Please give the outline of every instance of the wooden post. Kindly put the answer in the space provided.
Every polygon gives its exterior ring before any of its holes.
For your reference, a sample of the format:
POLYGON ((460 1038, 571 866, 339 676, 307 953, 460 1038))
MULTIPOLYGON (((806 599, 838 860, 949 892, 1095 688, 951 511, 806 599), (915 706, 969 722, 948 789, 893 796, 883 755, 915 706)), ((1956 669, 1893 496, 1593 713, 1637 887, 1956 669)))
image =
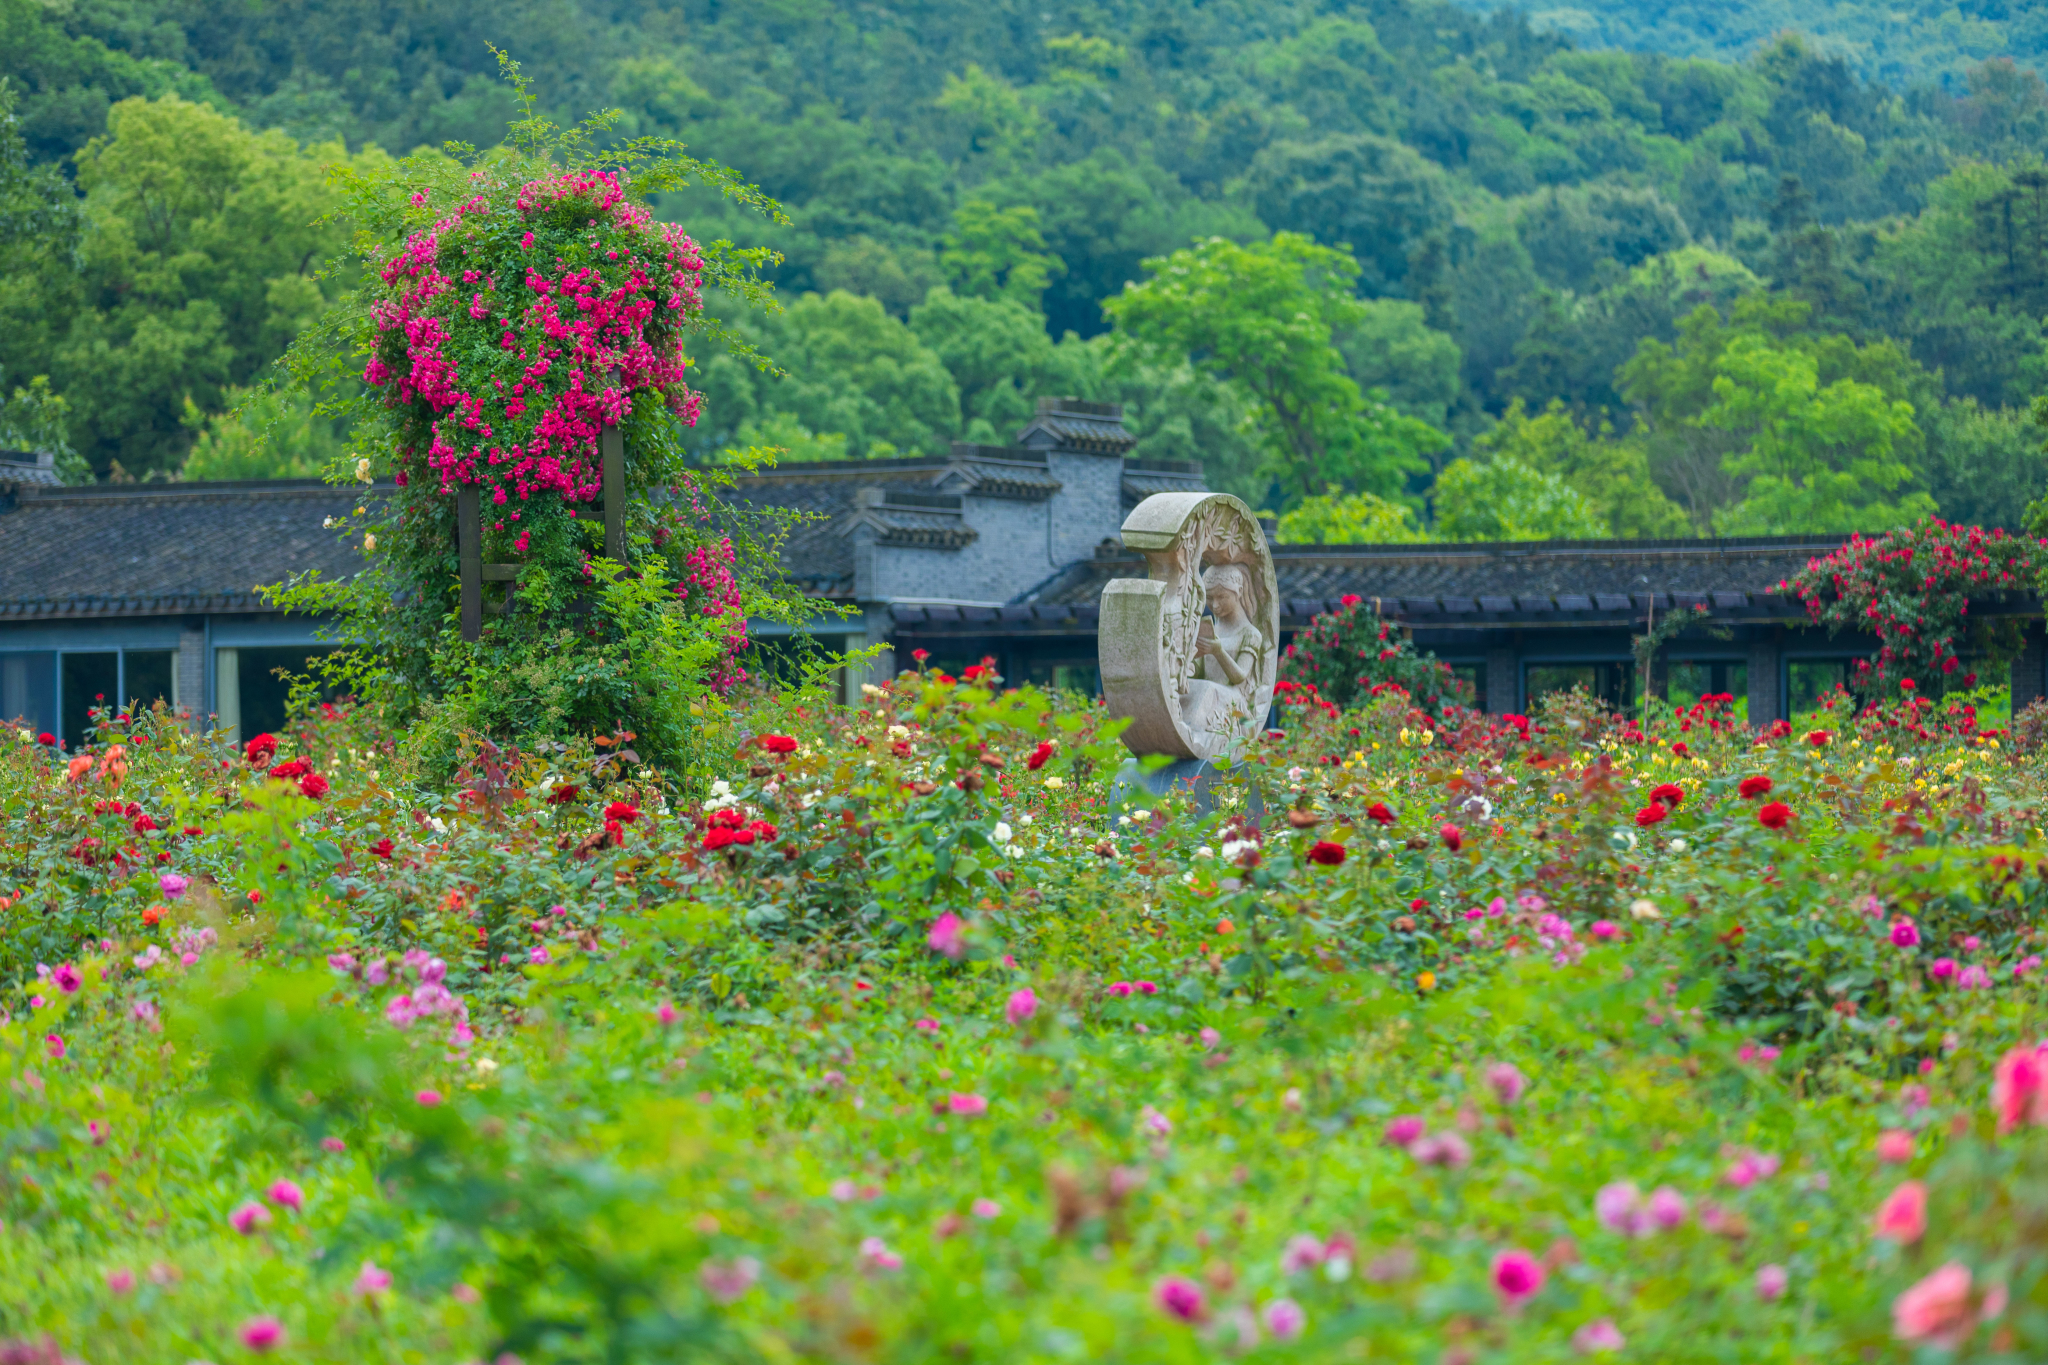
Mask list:
POLYGON ((457 489, 457 529, 460 593, 460 627, 462 640, 474 642, 480 639, 483 613, 480 511, 479 489, 474 485, 459 485, 457 489))
POLYGON ((626 563, 625 529, 624 458, 622 433, 615 425, 606 425, 601 432, 602 494, 604 502, 605 556, 622 565, 626 563))

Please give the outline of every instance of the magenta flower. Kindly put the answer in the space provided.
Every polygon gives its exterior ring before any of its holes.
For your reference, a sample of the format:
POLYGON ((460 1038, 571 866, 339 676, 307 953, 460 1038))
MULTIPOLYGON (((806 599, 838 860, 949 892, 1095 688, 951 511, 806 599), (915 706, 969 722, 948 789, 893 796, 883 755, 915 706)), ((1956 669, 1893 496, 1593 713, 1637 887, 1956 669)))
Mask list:
POLYGON ((951 960, 957 961, 966 954, 965 925, 955 913, 948 911, 939 916, 930 927, 927 941, 930 949, 951 960))
POLYGON ((252 1319, 242 1325, 239 1335, 243 1345, 252 1351, 267 1352, 282 1343, 285 1335, 283 1326, 279 1320, 272 1316, 264 1315, 252 1319))
POLYGON ((1020 1025, 1032 1018, 1038 1009, 1038 999, 1030 987, 1024 987, 1011 995, 1007 1001, 1005 1012, 1008 1022, 1013 1025, 1020 1025))
POLYGON ((1470 1146, 1462 1136, 1454 1131, 1423 1136, 1408 1147, 1409 1154, 1418 1162, 1425 1165, 1439 1165, 1454 1169, 1463 1167, 1469 1163, 1472 1154, 1470 1146))
POLYGON ((1503 1106, 1511 1106, 1517 1103, 1526 1089, 1526 1079, 1518 1069, 1510 1063, 1500 1062, 1486 1068, 1485 1077, 1487 1083, 1503 1106))
POLYGON ((699 1279, 707 1294, 715 1301, 722 1304, 735 1302, 746 1294, 760 1277, 762 1266, 758 1259, 748 1256, 740 1256, 729 1262, 707 1261, 700 1267, 699 1279))
POLYGON ((328 955, 327 961, 334 970, 345 973, 352 972, 358 963, 356 959, 351 953, 341 952, 328 955))
POLYGON ((678 1017, 678 1013, 672 1003, 664 1001, 656 1010, 656 1017, 664 1026, 673 1024, 678 1017))
POLYGON ((948 1097, 947 1106, 950 1112, 957 1115, 974 1116, 985 1114, 988 1108, 988 1101, 980 1094, 962 1093, 953 1093, 948 1097))
POLYGON ((1111 984, 1105 989, 1109 995, 1119 998, 1127 998, 1133 994, 1134 988, 1130 982, 1116 982, 1111 984))
POLYGON ((1212 1027, 1205 1027, 1199 1031, 1199 1039, 1204 1046, 1214 1048, 1220 1041, 1220 1032, 1212 1027))
POLYGON ((1893 923, 1889 932, 1889 940, 1896 946, 1907 948, 1919 946, 1921 939, 1918 929, 1910 919, 1903 918, 1893 923))
POLYGON ((1572 1334, 1571 1343, 1574 1349, 1581 1354, 1613 1353, 1622 1350, 1625 1345, 1625 1339, 1611 1319, 1601 1318, 1585 1324, 1572 1334))
POLYGON ((416 1102, 424 1107, 435 1107, 443 1103, 443 1095, 436 1089, 422 1089, 416 1093, 416 1102))
POLYGON ((346 1142, 339 1137, 329 1136, 321 1139, 321 1148, 331 1153, 341 1153, 346 1151, 346 1142))
POLYGON ((303 1211, 304 1197, 302 1189, 294 1182, 288 1179, 280 1178, 271 1185, 266 1192, 270 1200, 297 1213, 303 1211))
POLYGON ((1269 1302, 1262 1311, 1261 1316, 1266 1328, 1275 1338, 1285 1341, 1298 1337, 1305 1327, 1306 1315, 1300 1305, 1290 1299, 1281 1298, 1269 1302))
POLYGON ((1133 984, 1138 994, 1148 996, 1156 994, 1160 988, 1154 982, 1141 980, 1133 984))
POLYGON ((189 884, 188 879, 175 873, 166 873, 159 878, 159 888, 167 899, 175 900, 180 897, 189 884))
POLYGON ((389 1272, 375 1265, 373 1261, 365 1260, 352 1288, 356 1294, 366 1296, 390 1290, 394 1279, 389 1272))
POLYGON ((1644 1230, 1645 1220, 1642 1215, 1640 1193, 1636 1186, 1629 1182, 1614 1182, 1601 1187, 1595 1198, 1595 1216, 1602 1225, 1611 1231, 1628 1235, 1638 1235, 1644 1230))
POLYGON ((1389 1120, 1383 1131, 1383 1138, 1390 1145, 1402 1148, 1408 1148, 1425 1134, 1426 1121, 1421 1116, 1405 1115, 1389 1120))
POLYGON ((1783 1265, 1768 1264, 1758 1269, 1754 1283, 1755 1291, 1759 1299, 1765 1302, 1773 1302, 1782 1297, 1789 1283, 1789 1273, 1783 1265))
POLYGON ((45 1043, 49 1056, 54 1060, 61 1060, 66 1056, 68 1049, 64 1039, 56 1034, 46 1035, 45 1043))
POLYGON ((1972 964, 1962 968, 1958 976, 1957 984, 1960 989, 1967 990, 1989 989, 1991 981, 1988 969, 1978 964, 1972 964))
POLYGON ((1292 1236, 1285 1245, 1280 1258, 1280 1266, 1283 1274, 1293 1275, 1322 1263, 1326 1254, 1324 1243, 1313 1234, 1303 1233, 1292 1236))
POLYGON ((1894 1129, 1881 1132, 1876 1144, 1876 1154, 1880 1161, 1889 1164, 1908 1162, 1913 1156, 1915 1141, 1911 1132, 1894 1129))
POLYGON ((1170 1276, 1160 1279, 1155 1286, 1154 1295, 1157 1305, 1169 1315, 1182 1321, 1191 1323, 1203 1321, 1207 1316, 1206 1298, 1200 1286, 1194 1281, 1184 1277, 1170 1276))
POLYGON ((1669 1185, 1663 1185, 1654 1190, 1646 1202, 1644 1211, 1651 1225, 1662 1231, 1670 1231, 1682 1225, 1688 1216, 1689 1208, 1687 1200, 1669 1185))
POLYGON ((529 950, 529 960, 531 965, 544 965, 550 962, 551 956, 548 949, 544 946, 536 945, 529 950))
POLYGON ((56 968, 52 975, 52 981, 66 994, 75 993, 80 989, 83 983, 82 975, 74 965, 68 962, 56 968))
POLYGON ((900 1255, 891 1250, 881 1237, 870 1236, 862 1240, 859 1246, 859 1258, 864 1268, 872 1270, 895 1271, 902 1269, 903 1261, 900 1255))
POLYGON ((1591 935, 1597 940, 1603 942, 1611 941, 1620 937, 1621 931, 1620 927, 1612 921, 1601 919, 1594 922, 1590 927, 1591 935))
POLYGON ((1492 1277, 1495 1288, 1510 1307, 1519 1306, 1540 1291, 1547 1276, 1544 1266, 1528 1252, 1516 1248, 1497 1254, 1492 1264, 1492 1277))
POLYGON ((136 1276, 132 1270, 125 1268, 117 1268, 106 1272, 105 1281, 110 1291, 118 1295, 124 1295, 132 1291, 136 1285, 136 1276))
POLYGON ((977 1218, 990 1221, 1001 1214, 1001 1207, 996 1201, 983 1197, 975 1200, 970 1207, 970 1212, 977 1218))
POLYGON ((915 1031, 926 1033, 936 1033, 940 1028, 940 1023, 935 1019, 926 1017, 917 1020, 912 1024, 915 1031))
POLYGON ((1931 965, 1929 970, 1932 977, 1937 980, 1949 980, 1956 976, 1960 966, 1953 957, 1942 957, 1936 959, 1931 965))
POLYGON ((238 1233, 248 1236, 272 1223, 272 1216, 268 1208, 258 1201, 248 1201, 236 1208, 230 1215, 230 1223, 238 1233))
POLYGON ((1150 1135, 1163 1138, 1171 1135, 1174 1125, 1167 1116, 1149 1104, 1142 1107, 1139 1128, 1150 1135))

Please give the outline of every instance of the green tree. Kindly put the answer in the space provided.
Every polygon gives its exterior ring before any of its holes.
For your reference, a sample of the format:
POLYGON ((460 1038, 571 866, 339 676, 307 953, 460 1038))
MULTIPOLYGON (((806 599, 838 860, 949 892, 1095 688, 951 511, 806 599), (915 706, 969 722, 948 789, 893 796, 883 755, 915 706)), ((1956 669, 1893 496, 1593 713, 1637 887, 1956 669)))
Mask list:
POLYGON ((251 390, 229 389, 226 395, 229 412, 206 415, 188 397, 183 418, 196 437, 178 477, 189 481, 216 480, 301 479, 318 477, 345 454, 345 436, 332 419, 315 413, 313 397, 302 389, 282 390, 266 387, 251 390))
POLYGON ((1039 396, 1093 397, 1101 385, 1099 354, 1071 334, 1056 344, 1046 333, 1043 316, 1013 299, 964 297, 942 288, 933 290, 924 303, 910 312, 909 330, 941 361, 959 389, 963 438, 983 442, 1006 442, 1031 416, 1039 396))
POLYGON ((1713 404, 1699 415, 1700 425, 1748 435, 1749 450, 1727 462, 1730 473, 1748 480, 1742 502, 1715 515, 1715 528, 1723 534, 1747 535, 1834 531, 1879 531, 1910 523, 1937 510, 1929 494, 1908 489, 1916 474, 1902 452, 1919 437, 1910 403, 1888 398, 1880 387, 1847 378, 1822 386, 1817 358, 1807 352, 1773 345, 1761 336, 1736 337, 1716 361, 1713 404))
POLYGON ((960 431, 960 391, 942 360, 903 322, 890 316, 876 300, 837 292, 803 296, 760 329, 765 347, 787 374, 781 379, 734 364, 732 371, 739 383, 751 386, 751 410, 738 420, 764 420, 776 411, 791 413, 808 431, 844 433, 855 456, 876 457, 918 452, 941 453, 960 431))
POLYGON ((956 293, 976 298, 1005 298, 1035 311, 1050 280, 1064 272, 1063 262, 1046 250, 1036 209, 1026 204, 1001 209, 986 199, 972 199, 961 205, 955 214, 954 229, 945 236, 939 261, 956 293))
POLYGON ((1306 498, 1279 518, 1277 532, 1280 543, 1301 544, 1388 544, 1421 542, 1428 539, 1410 508, 1366 492, 1339 496, 1320 495, 1306 498))
POLYGON ((1669 499, 1650 477, 1646 451, 1640 442, 1615 440, 1611 426, 1603 423, 1597 435, 1589 434, 1555 398, 1540 415, 1530 416, 1520 398, 1515 400, 1494 429, 1473 439, 1474 448, 1495 460, 1507 459, 1560 478, 1577 491, 1605 524, 1604 534, 1619 538, 1681 537, 1689 533, 1690 524, 1683 509, 1669 499))
POLYGON ((1243 390, 1250 399, 1270 471, 1292 495, 1321 494, 1339 488, 1394 494, 1406 474, 1428 468, 1424 456, 1448 444, 1447 436, 1363 392, 1346 371, 1332 333, 1358 325, 1363 308, 1352 292, 1358 266, 1348 255, 1284 231, 1265 243, 1241 245, 1219 238, 1144 263, 1149 276, 1104 306, 1117 328, 1123 354, 1156 362, 1182 356, 1243 390))
POLYGON ((1400 292, 1408 271, 1410 254, 1427 238, 1450 227, 1453 215, 1447 178, 1441 169, 1398 140, 1372 134, 1349 134, 1308 142, 1276 142, 1257 155, 1247 173, 1248 190, 1262 220, 1273 227, 1307 234, 1324 245, 1344 248, 1360 261, 1364 291, 1376 295, 1400 292))
POLYGON ((52 455, 59 479, 67 485, 91 482, 91 470, 68 442, 69 414, 66 399, 52 390, 47 376, 34 376, 26 387, 17 386, 0 403, 0 450, 52 455))
POLYGON ((1335 338, 1350 373, 1362 388, 1383 390, 1389 403, 1405 414, 1443 429, 1462 396, 1462 352, 1453 337, 1426 324, 1424 305, 1401 299, 1364 300, 1356 323, 1335 338))
POLYGON ((1610 528, 1589 501, 1559 477, 1509 458, 1499 458, 1483 464, 1465 458, 1453 462, 1439 475, 1432 492, 1437 537, 1452 541, 1496 541, 1606 538, 1610 528))

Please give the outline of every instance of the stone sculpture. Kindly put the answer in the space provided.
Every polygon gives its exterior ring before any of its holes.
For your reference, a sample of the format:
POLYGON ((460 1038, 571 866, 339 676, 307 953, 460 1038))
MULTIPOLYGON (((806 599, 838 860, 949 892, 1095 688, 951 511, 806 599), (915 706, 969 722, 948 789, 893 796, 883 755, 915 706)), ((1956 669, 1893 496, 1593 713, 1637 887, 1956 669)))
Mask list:
POLYGON ((1278 661, 1278 588, 1265 535, 1249 506, 1231 495, 1205 492, 1170 492, 1150 496, 1128 515, 1120 531, 1125 545, 1146 555, 1150 578, 1111 580, 1103 590, 1098 653, 1105 700, 1112 715, 1131 719, 1121 738, 1132 753, 1202 761, 1234 758, 1258 736, 1271 705, 1278 661))

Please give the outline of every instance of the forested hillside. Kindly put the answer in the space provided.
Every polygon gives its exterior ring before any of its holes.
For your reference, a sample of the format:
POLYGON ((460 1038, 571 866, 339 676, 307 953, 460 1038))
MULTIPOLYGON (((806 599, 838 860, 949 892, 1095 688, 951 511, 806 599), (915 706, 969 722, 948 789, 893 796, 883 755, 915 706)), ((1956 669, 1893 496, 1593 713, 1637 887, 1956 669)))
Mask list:
MULTIPOLYGON (((733 168, 785 203, 789 227, 680 195, 663 206, 698 235, 776 247, 781 314, 744 323, 786 377, 706 355, 698 451, 771 444, 798 458, 867 457, 1003 436, 1044 392, 1123 399, 1150 456, 1204 459, 1215 482, 1286 513, 1288 535, 1329 539, 1876 529, 1935 507, 1951 518, 2015 525, 2046 480, 2028 405, 2048 384, 2047 90, 2029 69, 1979 55, 2032 42, 2031 15, 1969 11, 1949 54, 1898 65, 1726 32, 1741 61, 1579 49, 1559 33, 1435 0, 1267 3, 902 3, 513 0, 499 4, 0 0, 0 62, 15 109, 14 153, 0 153, 0 369, 16 444, 60 430, 100 477, 311 471, 344 443, 285 396, 248 395, 278 352, 348 281, 319 273, 350 227, 312 221, 334 198, 320 168, 455 140, 491 146, 514 108, 488 45, 520 57, 552 114, 619 108, 616 135, 666 134, 733 168)), ((1584 5, 1594 42, 1638 19, 1619 3, 1584 5)), ((1637 24, 1644 35, 1676 34, 1683 5, 1637 24)), ((1838 29, 1869 6, 1819 6, 1838 29)))

